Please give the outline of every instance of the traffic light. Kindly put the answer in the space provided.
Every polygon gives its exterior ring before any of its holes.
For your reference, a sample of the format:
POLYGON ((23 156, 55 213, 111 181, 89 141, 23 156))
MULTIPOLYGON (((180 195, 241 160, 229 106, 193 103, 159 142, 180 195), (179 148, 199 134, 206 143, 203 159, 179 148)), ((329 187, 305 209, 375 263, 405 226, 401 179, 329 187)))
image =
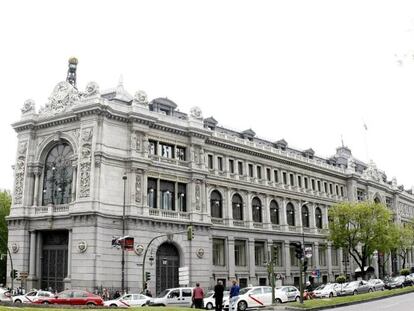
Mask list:
POLYGON ((15 269, 13 269, 10 273, 10 275, 12 279, 16 279, 17 277, 18 271, 15 269))
POLYGON ((147 281, 151 280, 151 273, 149 272, 145 272, 145 280, 147 281))
POLYGON ((194 238, 194 234, 193 227, 194 226, 190 225, 187 228, 187 239, 189 240, 193 240, 194 238))
POLYGON ((308 266, 308 260, 309 259, 305 258, 303 264, 303 272, 306 273, 308 266))
POLYGON ((299 259, 302 259, 303 257, 303 250, 300 243, 295 243, 295 257, 299 259))

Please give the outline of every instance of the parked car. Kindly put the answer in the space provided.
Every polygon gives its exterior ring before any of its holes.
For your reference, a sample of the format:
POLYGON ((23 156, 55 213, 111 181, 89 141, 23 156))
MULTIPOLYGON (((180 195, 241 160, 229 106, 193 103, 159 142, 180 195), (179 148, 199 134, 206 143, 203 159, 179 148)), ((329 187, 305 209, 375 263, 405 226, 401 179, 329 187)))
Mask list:
POLYGON ((163 291, 156 297, 150 299, 149 305, 156 306, 183 306, 190 307, 192 303, 192 294, 193 288, 189 287, 184 287, 180 288, 175 288, 167 289, 163 291))
MULTIPOLYGON (((241 289, 238 296, 235 302, 237 306, 237 311, 244 311, 248 308, 255 307, 260 307, 267 306, 271 305, 272 301, 271 302, 272 296, 272 288, 268 286, 255 286, 251 287, 246 287, 241 289)), ((229 310, 230 298, 226 298, 228 299, 223 300, 223 308, 229 310)))
POLYGON ((386 289, 401 288, 407 286, 411 286, 413 285, 413 281, 411 279, 407 278, 404 276, 398 276, 393 278, 385 280, 385 287, 386 289))
POLYGON ((296 287, 292 286, 283 286, 279 287, 275 287, 275 299, 277 303, 282 303, 292 301, 299 301, 300 299, 300 292, 296 287))
POLYGON ((365 281, 351 281, 353 282, 349 282, 346 286, 344 286, 340 292, 340 295, 354 295, 362 293, 372 292, 373 290, 372 286, 367 282, 365 281))
POLYGON ((133 307, 144 306, 150 303, 151 297, 141 294, 126 294, 114 300, 112 300, 104 301, 104 306, 115 307, 126 307, 135 306, 133 307))
MULTIPOLYGON (((207 292, 203 300, 204 306, 205 309, 210 310, 211 310, 215 308, 215 302, 214 291, 207 292)), ((223 301, 229 298, 229 291, 224 291, 223 294, 223 301)))
POLYGON ((76 305, 99 306, 103 306, 103 299, 99 296, 93 294, 86 291, 78 290, 65 290, 52 297, 40 297, 33 303, 38 304, 53 304, 76 305))
POLYGON ((338 292, 340 292, 341 288, 340 284, 334 283, 327 283, 329 284, 325 284, 321 285, 314 290, 313 292, 313 296, 316 298, 331 298, 338 295, 338 292))
POLYGON ((0 301, 7 301, 11 302, 12 300, 12 296, 10 292, 7 288, 0 288, 0 301))
POLYGON ((383 281, 380 279, 371 279, 367 282, 372 286, 373 290, 378 291, 383 290, 385 289, 385 285, 383 281))
POLYGON ((39 290, 33 290, 24 295, 20 295, 12 297, 13 303, 17 303, 15 304, 22 303, 34 303, 37 299, 45 297, 54 297, 54 295, 52 292, 39 290))

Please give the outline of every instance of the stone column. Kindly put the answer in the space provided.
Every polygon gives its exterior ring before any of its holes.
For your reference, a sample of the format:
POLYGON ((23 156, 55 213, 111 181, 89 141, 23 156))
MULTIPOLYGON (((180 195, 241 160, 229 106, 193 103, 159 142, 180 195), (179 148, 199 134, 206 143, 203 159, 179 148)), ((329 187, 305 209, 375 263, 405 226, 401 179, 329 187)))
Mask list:
POLYGON ((314 242, 313 251, 313 263, 315 268, 318 269, 319 269, 319 244, 318 242, 314 242))
POLYGON ((326 206, 322 208, 321 207, 322 217, 322 222, 323 220, 322 227, 323 229, 327 229, 329 228, 328 215, 328 208, 330 207, 326 206))
POLYGON ((272 198, 266 197, 264 201, 265 201, 265 205, 262 207, 263 215, 264 228, 271 230, 272 228, 270 213, 270 203, 272 200, 272 198))
MULTIPOLYGON (((39 279, 41 278, 41 266, 43 259, 42 249, 43 245, 42 236, 39 232, 37 235, 36 243, 35 244, 37 257, 35 263, 36 261, 35 270, 36 278, 39 279)), ((33 287, 35 288, 39 288, 41 284, 37 284, 38 285, 33 287)))
POLYGON ((284 254, 285 260, 284 260, 286 275, 286 280, 289 284, 291 277, 291 271, 290 252, 290 241, 286 240, 284 242, 284 254))
POLYGON ((343 250, 344 249, 340 248, 336 251, 338 251, 338 258, 339 262, 338 262, 340 270, 340 273, 343 274, 344 274, 344 266, 343 259, 344 261, 343 250))
POLYGON ((331 279, 332 275, 332 247, 330 242, 328 242, 327 245, 327 258, 328 276, 328 281, 334 281, 331 279))
POLYGON ((256 274, 255 266, 256 268, 255 261, 255 242, 254 238, 249 238, 248 243, 249 264, 249 272, 250 282, 253 284, 255 284, 256 278, 256 274))
POLYGON ((302 233, 303 228, 302 223, 302 203, 300 202, 299 201, 295 207, 295 225, 302 233))
POLYGON ((157 187, 156 191, 157 190, 155 194, 156 198, 156 205, 157 209, 161 209, 161 197, 160 193, 161 195, 160 184, 160 179, 157 179, 157 187))
POLYGON ((253 226, 252 206, 251 202, 252 198, 252 195, 249 193, 247 193, 246 198, 246 202, 244 202, 246 207, 245 209, 246 213, 246 221, 248 225, 248 227, 252 228, 253 226))
POLYGON ((227 199, 227 202, 226 206, 223 206, 224 218, 227 219, 227 223, 231 226, 232 226, 233 213, 232 208, 231 194, 231 190, 230 188, 226 188, 225 195, 227 199))
POLYGON ((29 280, 32 279, 34 279, 36 276, 36 231, 31 231, 29 232, 30 236, 29 255, 30 260, 29 265, 29 277, 28 275, 29 280))
POLYGON ((64 278, 65 288, 71 289, 71 276, 72 258, 72 230, 69 230, 68 233, 68 248, 67 267, 67 276, 64 278))
POLYGON ((315 204, 311 203, 307 205, 309 210, 309 224, 311 231, 315 233, 316 231, 315 214, 315 204))
POLYGON ((72 166, 72 182, 71 197, 72 201, 74 201, 76 200, 76 196, 77 188, 76 189, 77 183, 77 163, 73 163, 72 166))
POLYGON ((34 179, 33 197, 33 206, 38 206, 39 204, 38 200, 39 190, 39 182, 41 174, 41 171, 37 170, 36 169, 33 173, 34 175, 35 181, 34 179))
POLYGON ((230 280, 235 278, 235 267, 234 248, 234 237, 230 237, 229 235, 227 242, 228 242, 228 251, 227 255, 228 261, 228 266, 229 276, 230 280))
POLYGON ((281 205, 280 212, 281 213, 280 218, 281 226, 283 231, 288 231, 287 218, 286 208, 287 202, 285 198, 284 198, 281 205))

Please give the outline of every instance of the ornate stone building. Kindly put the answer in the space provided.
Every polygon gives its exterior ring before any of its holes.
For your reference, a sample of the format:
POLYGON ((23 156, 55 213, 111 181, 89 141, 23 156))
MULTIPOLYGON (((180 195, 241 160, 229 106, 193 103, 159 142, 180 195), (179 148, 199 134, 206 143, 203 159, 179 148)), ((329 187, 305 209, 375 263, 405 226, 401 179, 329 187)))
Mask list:
MULTIPOLYGON (((280 281, 286 284, 299 283, 299 270, 292 243, 305 241, 305 246, 313 248, 312 263, 308 271, 319 271, 319 281, 329 281, 341 273, 355 274, 356 266, 344 258, 340 249, 334 249, 326 239, 329 206, 344 200, 374 200, 384 203, 395 212, 397 222, 413 218, 414 196, 398 186, 395 179, 388 181, 384 173, 378 170, 373 163, 367 164, 355 159, 347 147, 339 147, 333 157, 326 159, 318 157, 311 148, 303 151, 290 148, 285 140, 271 142, 258 138, 252 129, 236 132, 219 126, 214 118, 203 118, 200 108, 193 108, 189 115, 178 111, 175 102, 165 98, 158 98, 148 102, 146 94, 141 91, 132 96, 120 84, 114 89, 101 91, 96 83, 90 82, 83 93, 76 88, 76 60, 71 59, 67 81, 58 83, 45 106, 37 111, 33 100, 24 102, 21 120, 12 125, 18 135, 13 202, 9 219, 9 243, 15 268, 29 277, 22 280, 28 288, 74 288, 121 287, 121 250, 111 245, 112 238, 121 236, 125 218, 125 234, 135 237, 135 251, 125 253, 125 285, 131 290, 141 290, 143 253, 152 238, 163 234, 149 248, 145 270, 152 274, 148 286, 153 292, 179 285, 178 267, 188 266, 191 284, 198 280, 204 288, 211 286, 220 278, 226 283, 233 278, 239 278, 241 285, 267 283, 266 261, 270 247, 278 247, 277 272, 280 281), (190 223, 194 227, 195 239, 190 242, 184 232, 190 223)), ((398 269, 398 259, 390 261, 389 271, 398 269)), ((414 259, 410 252, 407 265, 413 265, 414 259)), ((371 266, 377 273, 378 265, 374 259, 371 266)))

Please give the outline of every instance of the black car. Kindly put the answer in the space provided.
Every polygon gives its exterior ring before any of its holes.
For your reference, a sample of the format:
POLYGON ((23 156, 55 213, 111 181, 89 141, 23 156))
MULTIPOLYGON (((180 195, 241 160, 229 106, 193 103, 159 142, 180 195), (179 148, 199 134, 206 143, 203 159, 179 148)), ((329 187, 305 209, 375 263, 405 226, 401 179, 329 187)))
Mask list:
POLYGON ((411 286, 413 285, 413 281, 411 279, 407 278, 404 276, 398 276, 384 281, 386 290, 387 289, 400 288, 407 286, 411 286))

